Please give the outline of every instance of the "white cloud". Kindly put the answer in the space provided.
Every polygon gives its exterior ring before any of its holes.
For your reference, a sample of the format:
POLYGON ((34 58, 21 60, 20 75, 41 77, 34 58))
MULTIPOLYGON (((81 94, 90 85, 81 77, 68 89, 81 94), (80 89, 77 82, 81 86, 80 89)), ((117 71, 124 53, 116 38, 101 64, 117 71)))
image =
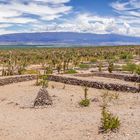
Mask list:
MULTIPOLYGON (((137 21, 138 23, 137 18, 132 18, 120 16, 119 18, 111 17, 105 17, 94 15, 87 13, 83 14, 80 14, 76 16, 73 20, 70 19, 60 24, 56 24, 48 25, 50 24, 44 25, 41 29, 39 25, 37 26, 36 27, 36 31, 60 31, 67 32, 65 31, 78 32, 90 33, 101 34, 109 34, 109 33, 125 35, 134 36, 140 36, 140 30, 139 26, 134 26, 133 23, 136 22, 135 24, 136 25, 137 21)), ((140 23, 140 21, 138 22, 140 23)))
POLYGON ((2 28, 6 28, 12 26, 12 24, 0 24, 0 30, 2 28))
POLYGON ((5 5, 5 8, 12 9, 18 11, 20 11, 22 13, 33 14, 39 16, 44 16, 48 14, 53 15, 58 14, 62 14, 63 12, 67 12, 72 9, 70 8, 72 7, 62 5, 58 5, 54 7, 52 7, 48 5, 44 5, 31 2, 32 3, 28 3, 28 5, 22 4, 24 3, 19 3, 13 2, 13 3, 9 5, 5 5))
POLYGON ((113 9, 120 11, 129 10, 133 10, 139 8, 140 8, 140 1, 138 0, 127 0, 127 2, 125 2, 122 0, 117 0, 117 1, 110 4, 112 8, 115 8, 113 9))
POLYGON ((70 0, 30 0, 9 0, 11 1, 4 0, 0 0, 0 34, 12 33, 19 32, 28 32, 31 30, 35 30, 31 28, 32 27, 35 27, 34 24, 38 24, 39 22, 39 26, 41 26, 45 25, 44 22, 51 21, 52 21, 59 18, 64 15, 70 12, 72 8, 71 6, 65 6, 65 3, 69 2, 70 0), (30 27, 30 28, 26 27, 27 25, 23 27, 21 26, 24 25, 25 24, 30 24, 30 27), (15 30, 18 24, 21 28, 22 29, 18 28, 18 30, 15 30), (10 29, 7 27, 14 27, 13 29, 11 28, 10 29), (44 21, 41 21, 42 20, 44 21))
MULTIPOLYGON (((137 20, 137 18, 132 18, 121 16, 119 18, 111 17, 104 17, 96 15, 88 14, 90 13, 87 13, 83 14, 78 14, 75 18, 66 20, 62 23, 59 24, 54 22, 48 23, 44 23, 37 21, 32 25, 30 24, 32 28, 31 27, 30 32, 43 32, 47 31, 58 32, 82 32, 87 33, 104 34, 109 34, 109 33, 125 35, 136 36, 140 36, 140 29, 138 25, 136 24, 138 22, 137 20), (135 26, 133 25, 133 22, 137 22, 136 23, 134 24, 138 26, 135 26)), ((23 29, 25 30, 21 30, 21 32, 24 32, 27 30, 23 29)), ((27 31, 28 33, 29 31, 29 30, 27 31)), ((140 20, 139 22, 140 23, 140 20)))
POLYGON ((50 3, 57 4, 66 3, 70 1, 71 0, 35 0, 33 1, 39 2, 50 3))
POLYGON ((14 10, 9 9, 4 7, 1 5, 0 6, 0 18, 6 18, 11 17, 20 16, 21 14, 21 12, 14 10))
POLYGON ((117 23, 118 31, 116 31, 117 33, 133 36, 140 36, 140 1, 138 0, 127 0, 127 2, 124 2, 120 0, 117 1, 113 3, 111 3, 111 7, 119 14, 116 19, 117 23))
POLYGON ((123 10, 127 10, 129 8, 125 7, 129 4, 128 2, 122 3, 121 3, 118 1, 115 2, 110 4, 112 7, 113 8, 116 10, 123 11, 123 10))
MULTIPOLYGON (((6 4, 4 3, 0 3, 0 19, 4 19, 4 23, 7 18, 8 21, 8 18, 19 18, 20 15, 20 18, 24 18, 22 16, 25 14, 31 14, 39 17, 47 21, 55 19, 60 17, 60 16, 65 14, 69 12, 72 8, 71 6, 65 6, 64 3, 70 1, 68 0, 55 0, 57 1, 51 0, 31 0, 30 2, 24 3, 27 1, 11 0, 10 2, 6 4), (41 3, 41 2, 45 2, 46 3, 41 3)), ((34 17, 29 17, 32 18, 34 17)), ((1 21, 2 23, 2 20, 1 21)))
POLYGON ((4 23, 3 22, 7 24, 8 23, 12 24, 10 23, 15 24, 21 24, 30 23, 34 23, 38 20, 30 18, 18 17, 6 18, 0 17, 0 23, 4 23))
POLYGON ((51 31, 78 32, 102 34, 108 34, 110 33, 127 35, 132 36, 140 36, 140 1, 138 0, 129 0, 126 2, 119 0, 115 2, 110 4, 112 8, 117 14, 116 16, 100 16, 96 14, 88 13, 87 12, 79 14, 72 10, 73 8, 72 6, 68 6, 64 5, 71 0, 15 0, 11 0, 8 4, 0 3, 0 33, 3 34, 7 33, 24 32, 38 32, 51 31), (20 25, 24 24, 28 24, 28 28, 27 25, 23 26, 19 29, 15 31, 14 29, 7 29, 8 27, 13 26, 17 26, 17 24, 20 25), (65 15, 69 15, 69 12, 71 12, 72 17, 68 16, 67 18, 62 17, 65 15))
POLYGON ((67 31, 76 32, 80 32, 93 33, 104 34, 109 32, 109 28, 114 27, 115 25, 115 19, 113 18, 105 17, 101 17, 96 15, 88 14, 90 13, 85 13, 83 14, 79 14, 74 18, 73 19, 65 20, 65 22, 61 23, 60 24, 56 23, 49 25, 51 24, 44 24, 40 29, 40 24, 35 24, 34 26, 36 27, 35 30, 42 31, 61 31, 65 32, 67 31))

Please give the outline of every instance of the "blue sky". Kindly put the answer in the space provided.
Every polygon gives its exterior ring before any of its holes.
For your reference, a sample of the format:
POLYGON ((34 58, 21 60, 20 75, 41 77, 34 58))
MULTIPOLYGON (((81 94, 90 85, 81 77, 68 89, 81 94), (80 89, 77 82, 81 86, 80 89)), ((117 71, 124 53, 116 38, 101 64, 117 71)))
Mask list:
POLYGON ((113 0, 71 0, 69 4, 72 5, 73 5, 74 9, 78 11, 78 10, 81 11, 86 12, 97 13, 101 15, 108 15, 113 14, 112 11, 112 10, 109 4, 113 2, 113 0))
POLYGON ((132 36, 140 36, 140 0, 0 0, 0 34, 18 33, 25 32, 44 32, 48 31, 55 32, 80 32, 84 33, 105 34, 118 34, 132 36))

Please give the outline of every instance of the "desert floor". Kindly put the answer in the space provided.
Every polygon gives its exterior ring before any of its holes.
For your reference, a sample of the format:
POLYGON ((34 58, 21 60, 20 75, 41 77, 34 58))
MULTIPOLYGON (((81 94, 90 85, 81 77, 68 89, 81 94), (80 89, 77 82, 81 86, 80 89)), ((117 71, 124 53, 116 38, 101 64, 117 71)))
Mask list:
MULTIPOLYGON (((53 105, 51 106, 39 108, 32 108, 34 99, 35 99, 40 88, 35 86, 34 85, 35 81, 31 81, 29 82, 25 82, 3 86, 4 87, 0 87, 0 140, 140 140, 140 93, 123 93, 119 92, 119 97, 117 100, 113 100, 109 105, 109 109, 113 114, 118 115, 121 121, 121 127, 117 133, 101 134, 98 133, 98 128, 100 127, 101 111, 102 98, 101 97, 102 94, 108 91, 94 89, 89 89, 88 93, 88 97, 91 99, 91 103, 89 107, 80 107, 78 103, 84 95, 84 91, 82 87, 67 85, 65 85, 60 83, 50 82, 48 90, 53 100, 53 105), (51 88, 53 84, 54 88, 51 88)), ((111 93, 113 91, 109 91, 111 93)))

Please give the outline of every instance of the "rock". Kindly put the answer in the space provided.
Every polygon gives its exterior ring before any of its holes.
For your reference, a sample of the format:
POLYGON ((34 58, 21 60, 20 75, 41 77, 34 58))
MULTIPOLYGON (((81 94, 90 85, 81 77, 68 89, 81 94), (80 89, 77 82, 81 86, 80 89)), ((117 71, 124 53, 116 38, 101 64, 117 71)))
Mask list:
POLYGON ((92 102, 99 102, 99 99, 98 98, 94 98, 93 100, 92 98, 92 102))
POLYGON ((52 100, 46 88, 41 88, 40 91, 39 91, 37 96, 34 102, 34 107, 37 106, 43 106, 48 105, 52 105, 52 100))

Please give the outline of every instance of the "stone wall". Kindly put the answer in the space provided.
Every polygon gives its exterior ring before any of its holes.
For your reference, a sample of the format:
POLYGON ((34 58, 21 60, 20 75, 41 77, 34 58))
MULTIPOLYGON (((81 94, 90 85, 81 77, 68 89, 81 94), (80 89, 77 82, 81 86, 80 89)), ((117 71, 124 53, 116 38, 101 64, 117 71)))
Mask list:
POLYGON ((111 73, 113 74, 107 73, 93 73, 91 74, 77 74, 74 76, 85 77, 89 77, 94 76, 103 77, 116 79, 125 80, 123 81, 137 82, 139 83, 140 81, 140 76, 136 75, 127 75, 119 74, 115 74, 111 73))
MULTIPOLYGON (((85 86, 92 88, 103 89, 118 91, 127 92, 131 92, 135 93, 140 92, 140 89, 135 87, 130 87, 132 86, 118 84, 108 83, 98 82, 94 81, 82 80, 75 78, 77 77, 72 78, 63 76, 51 75, 49 75, 48 80, 52 81, 59 82, 72 85, 85 86)), ((21 76, 16 76, 4 78, 0 78, 0 86, 6 85, 10 84, 15 83, 26 81, 34 80, 36 79, 36 75, 25 75, 21 76)))
POLYGON ((85 80, 81 80, 76 78, 65 77, 61 76, 51 75, 49 77, 50 82, 51 81, 59 82, 72 85, 85 86, 92 88, 100 89, 104 89, 116 91, 128 92, 132 92, 135 93, 140 92, 140 89, 135 87, 130 87, 132 86, 118 84, 108 83, 98 82, 85 80))
POLYGON ((0 86, 6 85, 10 84, 15 83, 26 81, 35 80, 36 79, 36 75, 25 75, 21 76, 15 76, 3 78, 0 79, 0 86))

